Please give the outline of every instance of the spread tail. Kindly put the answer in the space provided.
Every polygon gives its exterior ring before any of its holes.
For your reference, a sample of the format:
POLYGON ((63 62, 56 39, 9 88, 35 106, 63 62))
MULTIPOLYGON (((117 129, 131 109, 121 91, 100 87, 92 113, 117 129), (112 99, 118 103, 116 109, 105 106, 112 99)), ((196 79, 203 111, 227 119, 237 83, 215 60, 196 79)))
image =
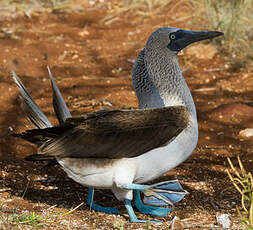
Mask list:
MULTIPOLYGON (((28 130, 25 132, 18 134, 13 134, 12 136, 21 138, 37 145, 40 146, 46 141, 48 141, 53 138, 59 135, 64 127, 54 127, 50 122, 46 116, 41 110, 27 90, 13 69, 12 74, 13 79, 17 86, 19 90, 20 94, 19 96, 21 100, 22 108, 29 119, 37 128, 33 130, 28 130)), ((64 123, 67 118, 72 116, 71 115, 56 84, 50 71, 49 67, 47 67, 52 86, 53 96, 53 102, 54 110, 57 116, 58 120, 60 124, 64 123)), ((48 161, 49 159, 48 165, 54 165, 56 162, 55 157, 49 156, 34 154, 24 158, 29 161, 48 161)))
POLYGON ((17 86, 20 92, 20 97, 23 109, 29 119, 37 128, 41 129, 49 127, 52 127, 52 125, 45 115, 40 109, 31 96, 19 78, 14 71, 13 69, 12 71, 12 75, 13 79, 17 86))

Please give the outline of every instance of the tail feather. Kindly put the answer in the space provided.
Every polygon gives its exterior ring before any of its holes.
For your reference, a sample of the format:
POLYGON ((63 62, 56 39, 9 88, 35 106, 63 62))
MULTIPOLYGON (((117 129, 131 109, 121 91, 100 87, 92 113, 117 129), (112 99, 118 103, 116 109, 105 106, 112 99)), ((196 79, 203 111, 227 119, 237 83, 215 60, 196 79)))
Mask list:
POLYGON ((53 134, 50 138, 50 135, 45 135, 45 133, 41 132, 43 133, 39 132, 45 129, 35 129, 33 130, 28 130, 22 133, 15 133, 11 135, 14 137, 16 137, 21 138, 25 140, 31 142, 29 143, 37 144, 35 145, 40 146, 45 142, 56 136, 54 135, 53 134))
MULTIPOLYGON (((18 134, 13 134, 12 136, 21 138, 37 145, 40 146, 46 142, 51 140, 51 139, 56 137, 70 127, 65 125, 58 127, 54 127, 47 118, 33 99, 15 72, 12 69, 12 75, 13 79, 17 86, 20 92, 20 97, 22 104, 22 108, 31 122, 38 128, 36 129, 28 130, 22 133, 18 134)), ((47 67, 49 75, 51 82, 53 94, 53 104, 54 110, 60 124, 63 124, 67 118, 72 117, 64 100, 60 92, 60 91, 55 82, 49 67, 47 67)), ((29 161, 49 161, 47 165, 55 165, 57 162, 53 156, 49 156, 35 154, 24 158, 29 161)))
POLYGON ((56 159, 52 156, 42 155, 36 154, 32 154, 34 155, 30 155, 26 157, 25 156, 25 160, 30 161, 49 161, 50 163, 50 164, 54 162, 55 160, 56 159))
POLYGON ((53 77, 49 67, 47 67, 49 75, 51 82, 53 93, 53 104, 54 110, 58 119, 59 123, 62 124, 64 123, 66 119, 72 117, 67 106, 55 81, 53 77))
POLYGON ((64 125, 66 126, 52 127, 51 127, 43 129, 38 129, 26 130, 25 132, 21 133, 16 133, 12 134, 12 136, 21 138, 35 144, 39 146, 45 142, 49 141, 50 140, 59 136, 59 135, 67 130, 73 126, 70 125, 64 125))
POLYGON ((22 104, 23 109, 30 120, 36 127, 40 129, 50 127, 52 127, 52 125, 43 112, 42 112, 29 93, 26 89, 22 82, 13 70, 12 71, 12 75, 13 79, 17 86, 20 92, 20 97, 22 104))

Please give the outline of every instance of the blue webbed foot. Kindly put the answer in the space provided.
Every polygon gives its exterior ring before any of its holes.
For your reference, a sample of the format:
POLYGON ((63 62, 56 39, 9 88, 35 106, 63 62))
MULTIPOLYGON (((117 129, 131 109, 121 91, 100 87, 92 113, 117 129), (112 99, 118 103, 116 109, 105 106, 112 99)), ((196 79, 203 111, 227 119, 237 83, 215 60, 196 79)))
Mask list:
POLYGON ((91 206, 91 210, 92 209, 95 211, 102 212, 108 214, 118 214, 120 213, 118 209, 117 208, 109 207, 104 207, 93 203, 91 206))
POLYGON ((141 212, 141 213, 154 215, 159 216, 168 216, 166 215, 174 209, 171 208, 155 207, 147 205, 144 205, 141 199, 140 191, 136 190, 134 192, 135 196, 135 200, 134 198, 136 208, 141 212))
POLYGON ((90 208, 91 209, 95 210, 96 211, 105 213, 110 214, 118 214, 120 213, 118 209, 116 208, 108 207, 104 207, 93 203, 94 188, 93 190, 93 188, 89 188, 88 195, 87 204, 90 208))
POLYGON ((182 187, 178 181, 179 180, 171 180, 173 181, 168 181, 157 183, 152 185, 147 189, 143 191, 144 193, 144 203, 146 204, 158 206, 166 205, 170 205, 172 206, 176 203, 182 200, 187 193, 188 195, 188 192, 182 188, 182 187))
POLYGON ((151 185, 130 184, 123 184, 121 187, 125 189, 129 189, 141 191, 144 193, 144 203, 151 205, 161 206, 164 205, 169 205, 173 206, 173 204, 178 202, 183 199, 183 198, 188 192, 184 190, 180 184, 177 180, 172 180, 174 181, 167 181, 158 183, 151 185))
POLYGON ((146 220, 138 219, 135 214, 133 210, 132 205, 130 200, 125 200, 124 203, 125 201, 125 206, 128 212, 130 220, 130 222, 135 223, 143 223, 148 222, 155 223, 159 223, 162 221, 148 220, 150 221, 146 220))

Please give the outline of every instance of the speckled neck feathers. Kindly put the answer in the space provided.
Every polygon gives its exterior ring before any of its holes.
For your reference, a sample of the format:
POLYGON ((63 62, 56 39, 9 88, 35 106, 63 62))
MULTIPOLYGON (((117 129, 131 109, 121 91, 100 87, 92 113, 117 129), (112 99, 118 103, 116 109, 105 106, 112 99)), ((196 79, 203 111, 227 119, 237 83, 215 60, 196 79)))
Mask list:
POLYGON ((183 77, 178 63, 178 59, 176 53, 169 52, 166 48, 160 48, 162 47, 155 48, 152 46, 149 47, 147 42, 147 45, 139 54, 137 58, 133 69, 132 76, 133 84, 138 100, 140 108, 160 107, 167 106, 183 105, 187 107, 192 114, 196 115, 195 106, 189 89, 183 77))

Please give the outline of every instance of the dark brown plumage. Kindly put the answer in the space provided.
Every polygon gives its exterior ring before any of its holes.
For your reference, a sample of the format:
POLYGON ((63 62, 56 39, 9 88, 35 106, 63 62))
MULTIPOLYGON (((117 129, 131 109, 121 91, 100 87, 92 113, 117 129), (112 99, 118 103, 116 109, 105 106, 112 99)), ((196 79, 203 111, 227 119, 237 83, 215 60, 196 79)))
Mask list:
POLYGON ((50 128, 30 130, 21 134, 21 137, 31 142, 40 144, 44 142, 38 150, 38 154, 61 157, 86 158, 107 158, 112 159, 136 157, 149 151, 155 148, 163 146, 173 140, 181 131, 185 129, 188 123, 187 117, 189 116, 187 108, 183 106, 173 106, 171 107, 137 110, 104 110, 94 113, 90 113, 78 118, 68 118, 62 126, 50 128))

